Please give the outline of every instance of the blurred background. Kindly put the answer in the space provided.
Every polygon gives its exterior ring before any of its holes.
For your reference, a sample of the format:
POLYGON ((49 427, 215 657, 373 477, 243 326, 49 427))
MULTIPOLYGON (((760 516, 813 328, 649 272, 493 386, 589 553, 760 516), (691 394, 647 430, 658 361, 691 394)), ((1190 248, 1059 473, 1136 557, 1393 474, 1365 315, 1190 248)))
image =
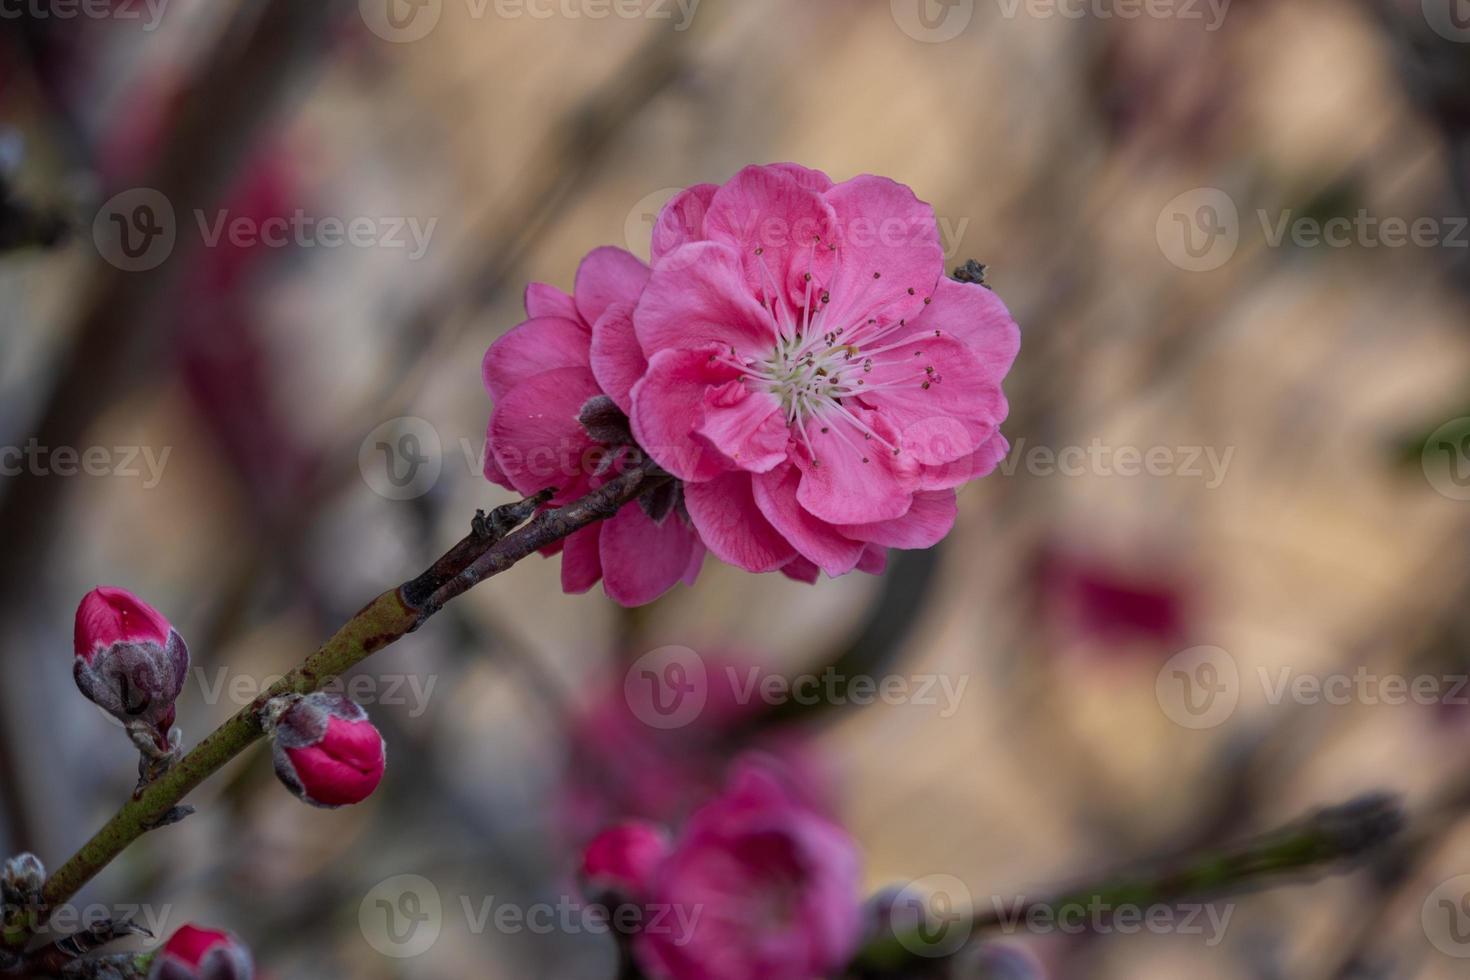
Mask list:
POLYGON ((191 919, 232 927, 253 946, 266 977, 611 977, 613 945, 577 924, 497 929, 493 909, 570 905, 578 846, 606 820, 633 813, 675 822, 719 784, 729 755, 754 746, 799 764, 862 846, 869 888, 912 882, 985 910, 1127 862, 1252 833, 1370 789, 1400 792, 1416 815, 1405 843, 1362 872, 1216 903, 1229 925, 1081 936, 1020 931, 1011 938, 1063 978, 1434 978, 1463 976, 1470 949, 1470 562, 1470 6, 1463 0, 312 0, 17 0, 0 9, 0 855, 28 848, 56 867, 112 813, 134 785, 134 753, 120 731, 74 691, 69 636, 76 600, 97 583, 131 588, 170 616, 195 656, 178 719, 190 743, 248 702, 370 597, 424 568, 504 493, 480 476, 488 403, 478 370, 488 344, 518 322, 527 280, 568 288, 583 253, 613 243, 646 257, 653 217, 678 188, 788 159, 846 178, 871 171, 908 183, 937 209, 949 266, 977 258, 1023 328, 1002 470, 963 491, 957 531, 935 552, 894 556, 888 573, 805 585, 708 563, 700 580, 639 611, 560 593, 558 560, 527 560, 364 665, 353 689, 389 739, 388 782, 368 804, 330 814, 299 805, 255 749, 191 796, 201 813, 140 842, 84 891, 80 907, 137 912, 162 934, 191 919), (670 645, 695 651, 717 679, 747 672, 902 679, 907 694, 865 705, 843 697, 664 733, 641 723, 621 697, 627 665, 670 645))

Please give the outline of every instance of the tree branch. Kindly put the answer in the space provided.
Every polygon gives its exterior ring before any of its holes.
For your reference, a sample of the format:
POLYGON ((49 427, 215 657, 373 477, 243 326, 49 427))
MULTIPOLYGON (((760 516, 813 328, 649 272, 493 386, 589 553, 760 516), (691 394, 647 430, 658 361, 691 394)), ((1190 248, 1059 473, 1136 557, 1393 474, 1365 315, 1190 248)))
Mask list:
POLYGON ((543 512, 518 530, 510 530, 546 499, 543 495, 499 509, 488 518, 478 515, 471 532, 423 574, 377 597, 355 615, 303 663, 210 734, 174 766, 125 804, 82 848, 52 874, 45 885, 41 910, 4 935, 2 947, 23 948, 43 921, 46 912, 70 900, 78 890, 130 845, 172 811, 190 792, 263 735, 259 714, 269 699, 290 693, 305 694, 316 690, 415 629, 448 601, 537 551, 613 514, 643 493, 673 478, 646 460, 618 475, 598 490, 563 507, 543 512))

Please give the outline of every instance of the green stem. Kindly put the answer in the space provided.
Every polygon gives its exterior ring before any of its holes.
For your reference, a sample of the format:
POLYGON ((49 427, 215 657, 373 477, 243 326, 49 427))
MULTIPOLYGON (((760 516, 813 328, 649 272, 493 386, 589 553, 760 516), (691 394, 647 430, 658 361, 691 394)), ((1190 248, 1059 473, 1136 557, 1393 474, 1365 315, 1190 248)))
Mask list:
MULTIPOLYGON (((264 735, 259 715, 269 699, 290 693, 305 694, 319 689, 371 655, 413 631, 447 601, 550 544, 611 515, 627 503, 671 478, 647 461, 624 472, 594 492, 563 507, 543 512, 518 530, 505 533, 525 519, 545 497, 539 497, 500 509, 488 520, 477 518, 473 531, 422 575, 373 599, 305 661, 200 742, 175 765, 126 803, 88 842, 49 877, 43 890, 43 913, 65 903, 134 841, 160 824, 190 792, 264 735)), ((7 927, 2 943, 10 949, 22 949, 45 919, 37 914, 7 927)))

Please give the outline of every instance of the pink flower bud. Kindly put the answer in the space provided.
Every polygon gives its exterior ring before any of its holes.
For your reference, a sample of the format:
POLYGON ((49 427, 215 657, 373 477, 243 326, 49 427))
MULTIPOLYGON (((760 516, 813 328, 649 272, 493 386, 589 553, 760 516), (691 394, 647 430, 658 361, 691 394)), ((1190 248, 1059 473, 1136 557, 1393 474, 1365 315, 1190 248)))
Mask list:
POLYGON ((650 823, 632 821, 607 828, 587 846, 583 856, 581 874, 584 890, 588 898, 597 901, 616 899, 643 900, 651 887, 655 873, 672 849, 672 840, 666 831, 650 823))
POLYGON ((338 694, 318 692, 301 697, 282 698, 272 702, 268 723, 273 737, 275 770, 279 778, 295 795, 315 807, 330 808, 360 803, 373 792, 381 780, 385 766, 385 742, 361 706, 338 694))
POLYGON ((162 749, 169 746, 168 734, 175 720, 175 702, 183 688, 189 665, 189 654, 183 639, 162 614, 127 590, 100 586, 83 597, 76 612, 74 677, 83 694, 127 726, 144 726, 162 749))
POLYGON ((229 933, 186 924, 174 933, 155 958, 147 980, 251 980, 254 974, 252 959, 247 948, 229 933))

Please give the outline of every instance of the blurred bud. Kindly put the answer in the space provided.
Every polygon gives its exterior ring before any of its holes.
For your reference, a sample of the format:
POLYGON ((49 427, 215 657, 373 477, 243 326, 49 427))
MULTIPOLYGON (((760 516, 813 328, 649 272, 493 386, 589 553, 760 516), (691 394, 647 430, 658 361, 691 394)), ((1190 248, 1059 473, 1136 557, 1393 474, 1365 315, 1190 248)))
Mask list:
POLYGON ((266 725, 272 737, 275 769, 280 780, 297 796, 314 807, 331 808, 360 803, 373 792, 381 780, 385 766, 385 742, 360 705, 338 694, 318 692, 301 697, 293 695, 273 700, 267 708, 266 725))
POLYGON ((183 688, 189 665, 189 653, 182 638, 161 613, 126 590, 101 586, 84 596, 76 612, 74 677, 79 688, 86 697, 123 723, 139 742, 142 733, 164 752, 170 749, 169 732, 175 720, 175 702, 183 688))
POLYGON ((649 893, 654 875, 672 849, 672 839, 666 831, 652 823, 631 821, 608 828, 601 833, 587 846, 582 859, 581 876, 583 891, 589 900, 610 903, 621 901, 641 901, 649 893))
POLYGON ((252 959, 247 948, 228 932, 200 928, 191 924, 186 924, 174 933, 156 956, 148 976, 148 980, 251 980, 254 974, 252 959))

